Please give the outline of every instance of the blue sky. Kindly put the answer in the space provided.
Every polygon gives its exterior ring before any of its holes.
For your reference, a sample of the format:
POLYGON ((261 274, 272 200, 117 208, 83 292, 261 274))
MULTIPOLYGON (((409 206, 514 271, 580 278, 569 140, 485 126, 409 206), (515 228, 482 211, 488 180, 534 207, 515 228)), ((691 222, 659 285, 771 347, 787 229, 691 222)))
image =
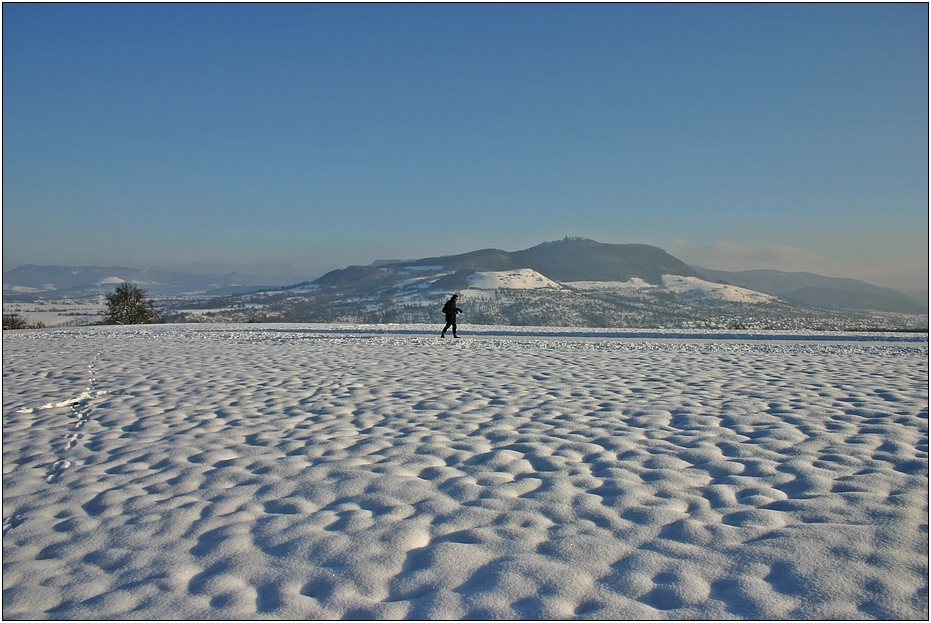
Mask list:
POLYGON ((853 277, 892 287, 928 287, 928 8, 927 4, 5 4, 3 8, 3 269, 29 264, 105 265, 291 275, 312 279, 329 270, 385 258, 410 259, 493 247, 514 251, 572 234, 606 242, 656 244, 687 262, 725 270, 769 268, 853 277))

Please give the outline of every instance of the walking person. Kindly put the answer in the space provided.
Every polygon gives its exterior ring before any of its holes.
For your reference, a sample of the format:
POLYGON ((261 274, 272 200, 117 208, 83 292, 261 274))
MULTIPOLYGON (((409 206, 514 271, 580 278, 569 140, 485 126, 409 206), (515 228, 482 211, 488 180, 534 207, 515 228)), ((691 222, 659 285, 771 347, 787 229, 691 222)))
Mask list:
POLYGON ((445 315, 446 325, 441 333, 441 338, 445 338, 446 331, 452 326, 453 331, 453 337, 458 339, 456 320, 457 322, 457 314, 462 312, 462 310, 456 306, 459 296, 454 294, 446 303, 442 309, 442 310, 445 315))

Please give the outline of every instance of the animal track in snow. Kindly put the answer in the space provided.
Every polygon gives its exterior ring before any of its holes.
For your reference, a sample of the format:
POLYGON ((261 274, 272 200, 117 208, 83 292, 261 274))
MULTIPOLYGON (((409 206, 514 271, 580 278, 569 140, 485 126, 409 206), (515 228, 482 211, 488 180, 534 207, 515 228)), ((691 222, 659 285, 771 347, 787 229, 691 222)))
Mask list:
POLYGON ((24 407, 17 410, 18 413, 33 413, 43 410, 70 406, 73 411, 77 411, 80 407, 86 406, 89 402, 109 392, 102 390, 92 392, 88 391, 84 392, 76 397, 59 402, 48 403, 37 407, 24 407))
MULTIPOLYGON (((96 365, 102 354, 99 348, 88 366, 89 370, 89 384, 86 390, 74 398, 58 402, 52 402, 33 408, 24 407, 17 410, 18 413, 28 414, 51 409, 69 407, 75 421, 71 428, 76 431, 81 429, 91 420, 92 402, 101 396, 107 395, 109 391, 96 389, 96 365)), ((59 459, 47 465, 47 470, 45 479, 48 484, 56 482, 68 468, 72 466, 73 462, 62 457, 61 453, 69 452, 79 441, 86 436, 82 433, 73 432, 65 435, 52 444, 52 450, 59 459)))

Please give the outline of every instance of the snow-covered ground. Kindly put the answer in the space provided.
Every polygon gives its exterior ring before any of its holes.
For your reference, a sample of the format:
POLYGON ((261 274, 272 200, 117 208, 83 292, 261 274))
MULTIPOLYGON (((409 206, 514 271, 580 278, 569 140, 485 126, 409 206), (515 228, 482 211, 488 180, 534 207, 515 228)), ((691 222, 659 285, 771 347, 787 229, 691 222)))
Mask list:
POLYGON ((438 339, 439 325, 159 325, 3 332, 3 618, 243 619, 247 618, 528 619, 927 619, 928 611, 928 335, 764 332, 679 332, 462 326, 463 340, 438 339))

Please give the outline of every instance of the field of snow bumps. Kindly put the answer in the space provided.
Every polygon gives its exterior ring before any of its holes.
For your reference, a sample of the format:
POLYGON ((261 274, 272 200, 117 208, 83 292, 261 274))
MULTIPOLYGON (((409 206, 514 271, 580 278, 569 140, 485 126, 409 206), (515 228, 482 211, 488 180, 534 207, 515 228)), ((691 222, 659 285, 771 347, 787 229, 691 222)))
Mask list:
POLYGON ((922 618, 928 614, 928 341, 908 344, 655 340, 490 337, 455 342, 420 336, 173 326, 150 329, 90 329, 4 334, 4 618, 525 618, 922 618))

